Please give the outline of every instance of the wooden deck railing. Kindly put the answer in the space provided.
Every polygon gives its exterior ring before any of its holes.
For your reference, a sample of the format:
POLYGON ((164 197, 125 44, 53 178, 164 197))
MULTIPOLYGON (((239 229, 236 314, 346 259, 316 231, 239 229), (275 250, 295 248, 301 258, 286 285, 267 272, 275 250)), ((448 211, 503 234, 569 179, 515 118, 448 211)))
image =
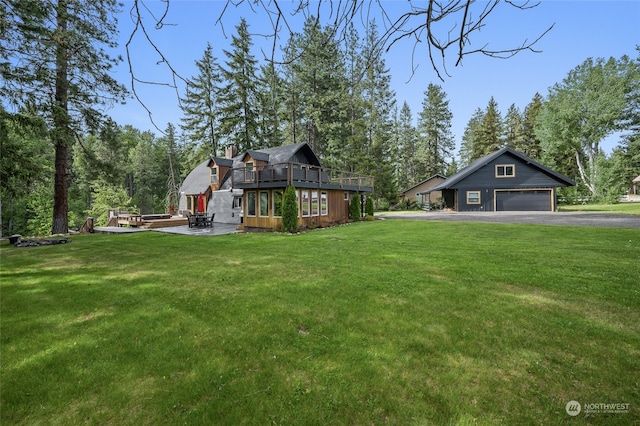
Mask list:
POLYGON ((281 182, 284 187, 292 183, 301 182, 316 184, 320 187, 325 186, 338 186, 341 188, 355 188, 359 190, 373 190, 373 177, 365 175, 343 171, 333 170, 306 164, 292 163, 278 163, 274 164, 268 164, 262 167, 253 169, 241 168, 234 168, 232 171, 232 187, 241 187, 244 185, 253 185, 260 186, 261 183, 272 183, 281 182))

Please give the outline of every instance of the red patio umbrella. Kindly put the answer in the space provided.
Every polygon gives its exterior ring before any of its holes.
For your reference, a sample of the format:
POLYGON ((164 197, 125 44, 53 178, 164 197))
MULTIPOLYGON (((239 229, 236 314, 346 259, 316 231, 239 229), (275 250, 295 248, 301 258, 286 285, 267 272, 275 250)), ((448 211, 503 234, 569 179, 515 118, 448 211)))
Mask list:
POLYGON ((204 197, 202 193, 200 193, 198 199, 197 212, 200 213, 204 213, 205 211, 205 206, 204 197))

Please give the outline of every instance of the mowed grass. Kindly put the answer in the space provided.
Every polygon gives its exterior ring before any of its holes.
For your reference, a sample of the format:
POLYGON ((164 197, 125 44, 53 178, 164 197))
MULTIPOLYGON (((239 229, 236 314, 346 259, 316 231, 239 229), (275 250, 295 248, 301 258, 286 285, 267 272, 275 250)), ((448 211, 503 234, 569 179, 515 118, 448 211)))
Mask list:
POLYGON ((565 204, 559 206, 559 211, 574 212, 582 211, 603 212, 611 212, 629 214, 640 215, 640 202, 623 202, 625 203, 611 204, 577 204, 573 205, 565 204))
POLYGON ((70 244, 35 248, 1 247, 1 366, 0 423, 7 424, 178 424, 199 425, 222 424, 367 424, 634 424, 640 416, 640 230, 630 229, 427 222, 397 220, 362 223, 296 235, 247 234, 212 237, 191 237, 152 233, 76 236, 70 244), (568 416, 564 407, 571 399, 583 403, 630 403, 629 413, 568 416))

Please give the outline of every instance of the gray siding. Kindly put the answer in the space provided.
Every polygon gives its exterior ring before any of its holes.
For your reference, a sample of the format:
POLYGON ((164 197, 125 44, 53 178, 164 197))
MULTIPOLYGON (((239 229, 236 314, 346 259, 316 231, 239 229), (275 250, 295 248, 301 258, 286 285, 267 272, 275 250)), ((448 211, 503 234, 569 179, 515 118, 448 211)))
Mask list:
POLYGON ((555 178, 545 173, 538 168, 532 166, 519 158, 504 153, 503 155, 491 161, 479 169, 456 184, 455 187, 458 191, 458 197, 457 201, 458 211, 494 211, 494 189, 552 188, 556 188, 559 184, 555 178), (496 178, 495 166, 502 164, 508 165, 512 164, 515 165, 515 177, 496 178), (480 200, 481 204, 467 204, 467 191, 480 191, 481 195, 480 200))

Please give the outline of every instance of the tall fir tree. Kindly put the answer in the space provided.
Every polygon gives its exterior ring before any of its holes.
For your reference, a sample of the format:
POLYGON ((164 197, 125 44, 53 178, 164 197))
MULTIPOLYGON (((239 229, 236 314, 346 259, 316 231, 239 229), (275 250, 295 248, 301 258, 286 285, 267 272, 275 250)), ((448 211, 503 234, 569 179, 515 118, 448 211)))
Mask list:
POLYGON ((0 92, 3 98, 10 100, 11 107, 19 109, 29 104, 33 105, 45 119, 49 128, 49 135, 54 151, 54 178, 53 207, 51 233, 68 233, 68 218, 69 206, 68 191, 71 181, 72 154, 71 149, 75 135, 88 128, 94 130, 99 128, 104 119, 101 107, 114 101, 122 101, 127 90, 112 77, 111 70, 121 59, 110 56, 104 48, 114 49, 117 45, 117 25, 115 17, 118 12, 118 3, 114 0, 98 0, 91 2, 76 0, 32 1, 8 0, 3 3, 5 13, 2 19, 3 36, 0 40, 0 57, 3 63, 3 85, 0 92))
POLYGON ((504 118, 504 137, 503 141, 504 145, 509 147, 519 152, 524 152, 526 150, 527 146, 524 130, 524 120, 519 110, 514 103, 512 104, 507 111, 504 118))
POLYGON ((478 158, 489 154, 500 149, 504 146, 503 133, 503 124, 501 115, 497 103, 493 97, 491 97, 484 113, 479 131, 479 140, 476 142, 479 156, 478 158))
POLYGON ((218 155, 221 151, 219 132, 220 120, 220 113, 219 99, 222 82, 220 67, 213 53, 212 45, 208 43, 201 59, 194 62, 199 73, 187 80, 186 94, 181 100, 181 106, 183 113, 180 126, 184 135, 200 154, 201 159, 209 155, 218 155))
POLYGON ((481 144, 481 131, 485 113, 482 109, 477 108, 470 119, 465 128, 462 138, 461 146, 459 154, 461 161, 461 166, 464 167, 468 165, 477 159, 482 157, 484 150, 481 144))
POLYGON ((451 130, 452 113, 449 108, 449 102, 446 98, 446 94, 439 85, 435 85, 430 83, 427 88, 418 119, 418 126, 419 142, 418 153, 420 160, 420 179, 425 179, 436 174, 444 174, 447 166, 447 159, 451 157, 455 148, 455 142, 451 130))
POLYGON ((252 42, 247 23, 243 18, 236 28, 237 34, 232 36, 231 51, 223 50, 224 54, 228 58, 222 71, 223 78, 226 84, 220 91, 221 113, 221 124, 220 133, 226 140, 228 144, 233 144, 241 151, 257 148, 258 132, 257 89, 257 74, 256 67, 257 61, 251 52, 252 42))
POLYGON ((259 87, 257 94, 258 126, 258 145, 261 147, 276 147, 285 144, 285 135, 283 127, 283 123, 286 118, 286 108, 284 100, 285 93, 283 89, 284 85, 284 81, 278 72, 274 64, 272 62, 261 67, 258 81, 259 87))
POLYGON ((541 154, 540 141, 536 135, 535 132, 536 121, 543 102, 543 97, 538 93, 536 93, 530 103, 525 107, 523 119, 523 130, 525 142, 522 152, 526 155, 535 160, 540 160, 541 154))
POLYGON ((419 168, 417 162, 418 159, 416 155, 418 143, 418 139, 416 130, 413 124, 413 119, 410 107, 405 100, 399 114, 396 125, 397 133, 398 164, 397 169, 398 183, 400 189, 406 189, 418 183, 419 175, 418 177, 419 168))
POLYGON ((364 56, 367 60, 363 83, 363 93, 366 129, 366 147, 368 161, 364 163, 358 171, 362 173, 372 173, 376 183, 373 196, 377 203, 381 198, 391 203, 396 201, 398 191, 397 184, 394 178, 394 164, 396 160, 396 147, 392 145, 393 141, 393 113, 395 105, 395 94, 390 86, 391 76, 383 58, 377 42, 378 37, 377 24, 373 20, 367 28, 366 41, 364 48, 364 56))
POLYGON ((342 145, 346 126, 346 113, 342 107, 345 96, 345 74, 343 57, 333 33, 328 29, 323 29, 317 18, 310 16, 305 22, 302 34, 293 34, 287 50, 287 72, 292 89, 287 90, 290 96, 294 95, 295 99, 289 97, 288 106, 291 112, 297 142, 304 141, 309 143, 314 151, 322 158, 324 163, 332 166, 337 161, 330 155, 337 150, 333 147, 342 145))

